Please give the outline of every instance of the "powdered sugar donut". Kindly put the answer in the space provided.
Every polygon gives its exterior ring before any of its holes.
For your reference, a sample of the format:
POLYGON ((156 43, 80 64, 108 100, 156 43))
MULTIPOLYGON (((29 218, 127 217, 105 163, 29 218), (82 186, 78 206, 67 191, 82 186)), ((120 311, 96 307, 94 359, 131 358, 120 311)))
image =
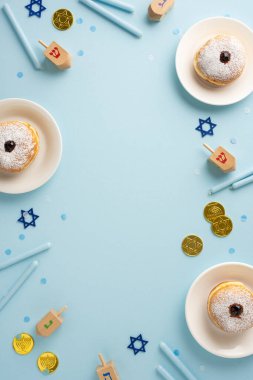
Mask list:
POLYGON ((16 121, 9 121, 5 122, 0 122, 0 168, 5 171, 12 172, 19 172, 23 170, 30 165, 31 162, 33 161, 37 154, 39 149, 39 138, 37 133, 33 127, 29 124, 24 122, 16 121))
POLYGON ((195 55, 194 60, 194 67, 197 74, 206 81, 219 86, 223 86, 237 79, 242 73, 246 63, 246 52, 244 47, 240 41, 234 36, 222 35, 217 35, 205 43, 195 55))
POLYGON ((224 282, 216 286, 210 293, 208 300, 208 313, 211 320, 215 325, 224 331, 230 333, 239 333, 252 327, 253 327, 253 292, 240 282, 228 281, 230 282, 224 282))

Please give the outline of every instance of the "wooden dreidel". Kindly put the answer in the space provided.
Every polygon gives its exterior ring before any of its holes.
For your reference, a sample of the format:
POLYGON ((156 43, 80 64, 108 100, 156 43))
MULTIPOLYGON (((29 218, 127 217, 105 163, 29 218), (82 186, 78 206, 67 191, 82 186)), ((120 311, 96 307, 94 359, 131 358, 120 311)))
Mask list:
POLYGON ((220 146, 215 150, 214 150, 209 146, 207 144, 203 144, 212 154, 209 158, 210 161, 214 164, 221 170, 226 173, 227 172, 234 171, 236 168, 236 158, 227 151, 227 150, 220 146))
POLYGON ((151 20, 156 21, 160 21, 162 17, 166 14, 173 5, 174 4, 174 0, 153 0, 148 9, 148 15, 151 20))
POLYGON ((58 311, 58 312, 53 309, 47 314, 37 323, 36 327, 36 331, 38 335, 46 337, 50 336, 54 331, 58 329, 61 324, 63 323, 63 319, 61 318, 61 314, 65 311, 67 310, 67 306, 64 306, 63 308, 58 311))
POLYGON ((71 55, 64 49, 54 41, 48 46, 41 40, 37 41, 43 46, 47 49, 44 52, 45 57, 51 61, 58 69, 62 70, 70 68, 72 59, 71 55))
POLYGON ((103 354, 99 354, 99 358, 101 362, 102 365, 97 366, 97 368, 96 370, 99 380, 120 380, 119 376, 116 370, 114 363, 111 361, 107 363, 105 361, 102 355, 103 354))

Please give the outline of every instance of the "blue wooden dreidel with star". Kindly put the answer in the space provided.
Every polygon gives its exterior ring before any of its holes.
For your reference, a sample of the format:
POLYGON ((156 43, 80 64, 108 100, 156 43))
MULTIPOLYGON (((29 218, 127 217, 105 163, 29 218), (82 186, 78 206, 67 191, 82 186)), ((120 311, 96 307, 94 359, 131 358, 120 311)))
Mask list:
POLYGON ((212 149, 209 145, 205 144, 202 145, 209 150, 212 154, 209 158, 209 160, 221 170, 226 173, 226 172, 230 172, 235 170, 236 168, 236 159, 234 156, 221 146, 220 146, 215 150, 212 149))
POLYGON ((67 306, 65 306, 60 310, 58 312, 53 309, 48 313, 37 323, 36 327, 36 331, 38 335, 46 337, 50 336, 50 335, 60 327, 63 322, 63 317, 62 319, 61 314, 67 310, 67 306))
POLYGON ((71 67, 72 59, 71 55, 64 49, 54 41, 48 46, 41 40, 37 41, 43 46, 47 49, 44 52, 44 56, 52 62, 58 69, 62 70, 67 69, 71 67))
POLYGON ((99 380, 120 380, 119 376, 115 367, 114 363, 111 361, 107 363, 105 361, 102 355, 103 354, 100 354, 98 355, 101 362, 101 365, 97 366, 96 372, 98 376, 99 380))

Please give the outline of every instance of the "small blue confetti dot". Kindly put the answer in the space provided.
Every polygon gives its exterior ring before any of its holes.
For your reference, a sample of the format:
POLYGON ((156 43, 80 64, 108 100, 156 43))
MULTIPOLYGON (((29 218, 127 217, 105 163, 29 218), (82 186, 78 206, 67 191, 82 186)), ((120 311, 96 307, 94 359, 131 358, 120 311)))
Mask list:
POLYGON ((79 18, 76 20, 77 24, 83 24, 83 18, 79 17, 81 18, 79 18))
POLYGON ((24 75, 22 72, 18 72, 17 75, 18 78, 22 78, 24 75))
POLYGON ((83 56, 84 55, 84 51, 83 50, 79 50, 77 53, 78 56, 83 56))
POLYGON ((224 17, 230 18, 232 16, 228 13, 224 14, 224 17))
POLYGON ((26 323, 30 322, 30 317, 29 316, 25 316, 24 319, 25 324, 26 323))
POLYGON ((67 218, 67 215, 66 214, 62 214, 61 217, 61 218, 64 222, 67 218))
POLYGON ((11 249, 5 249, 4 253, 7 255, 10 255, 12 253, 11 249))
POLYGON ((175 36, 176 35, 180 34, 180 29, 178 28, 176 28, 172 30, 172 32, 175 36))
POLYGON ((237 142, 236 138, 231 138, 230 140, 231 144, 236 144, 237 142))
POLYGON ((96 27, 97 26, 94 25, 90 26, 90 30, 91 32, 95 32, 96 31, 96 27))
POLYGON ((20 240, 24 240, 25 239, 25 235, 24 234, 20 234, 19 237, 20 240))
POLYGON ((44 285, 47 283, 47 279, 45 278, 41 278, 40 282, 43 286, 44 285))
POLYGON ((179 356, 180 355, 180 351, 177 349, 176 349, 173 351, 175 356, 179 356))
POLYGON ((230 248, 229 251, 230 254, 234 254, 235 253, 235 249, 234 248, 230 248))
POLYGON ((242 222, 246 222, 247 220, 247 216, 246 215, 242 215, 240 219, 241 219, 242 222))

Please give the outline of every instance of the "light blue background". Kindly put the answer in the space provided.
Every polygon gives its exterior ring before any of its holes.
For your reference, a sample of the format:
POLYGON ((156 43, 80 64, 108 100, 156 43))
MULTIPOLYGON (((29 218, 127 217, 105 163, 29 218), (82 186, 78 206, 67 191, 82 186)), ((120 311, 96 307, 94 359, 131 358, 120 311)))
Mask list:
MULTIPOLYGON (((179 380, 183 379, 158 349, 159 340, 165 340, 172 348, 180 350, 180 357, 201 380, 249 380, 253 369, 252 357, 239 360, 226 360, 206 353, 192 338, 186 326, 184 315, 185 296, 192 282, 199 273, 210 266, 225 261, 240 261, 252 264, 253 226, 252 185, 235 192, 227 190, 210 199, 223 203, 234 224, 233 233, 225 239, 214 237, 202 215, 204 205, 210 200, 206 192, 210 186, 223 181, 224 176, 205 162, 209 153, 202 148, 203 141, 213 146, 223 145, 238 158, 238 170, 251 168, 252 163, 253 119, 252 96, 231 107, 219 108, 207 106, 192 99, 181 87, 176 76, 174 62, 176 48, 182 34, 196 21, 210 16, 229 15, 243 21, 253 28, 251 0, 176 1, 175 7, 161 23, 149 23, 146 18, 149 0, 133 0, 136 10, 134 16, 114 11, 143 30, 144 36, 140 41, 106 21, 74 0, 43 1, 47 9, 40 18, 27 18, 26 1, 14 0, 9 3, 41 60, 43 60, 43 48, 36 42, 40 38, 49 43, 54 39, 73 54, 73 68, 64 72, 58 72, 46 61, 42 72, 34 70, 3 14, 0 12, 0 98, 17 97, 30 99, 47 108, 57 120, 63 137, 63 157, 59 170, 49 183, 34 192, 17 196, 0 195, 1 261, 9 259, 3 251, 9 248, 15 256, 46 241, 51 241, 54 247, 46 254, 39 257, 41 266, 0 314, 0 346, 1 380, 39 380, 43 376, 36 367, 38 354, 47 350, 55 352, 61 363, 52 378, 64 380, 96 380, 97 352, 115 361, 122 380, 154 380, 159 378, 154 369, 158 362, 162 364, 179 380), (35 323, 52 308, 59 308, 66 304, 70 307, 62 327, 48 339, 36 338, 35 350, 26 357, 17 356, 11 346, 12 338, 23 330, 34 334, 35 323), (58 32, 51 24, 51 15, 57 8, 69 8, 77 18, 83 18, 83 24, 75 23, 69 31, 58 32), (188 258, 181 251, 181 242, 184 236, 193 232, 204 239, 204 252, 198 258, 188 258), (21 224, 16 222, 22 209, 27 210, 32 207, 40 217, 36 222, 37 227, 24 230, 21 224), (135 336, 141 333, 149 343, 146 347, 147 352, 135 355, 127 349, 130 335, 135 336), (208 136, 203 139, 196 130, 198 119, 209 117, 217 124, 213 137, 208 136), (247 222, 240 221, 242 214, 247 216, 247 222), (23 322, 25 315, 30 317, 30 323, 23 322), (40 278, 46 278, 47 284, 42 286, 40 278), (96 32, 90 32, 90 26, 96 26, 96 32), (61 214, 66 214, 66 221, 61 220, 61 214), (24 73, 22 78, 17 77, 18 72, 24 73), (229 253, 230 248, 236 249, 234 254, 229 253), (231 144, 230 139, 236 139, 236 144, 231 144), (23 232, 25 240, 18 239, 23 232), (77 54, 81 50, 85 53, 81 56, 77 54)), ((29 263, 25 262, 0 273, 0 293, 5 291, 29 263)))

